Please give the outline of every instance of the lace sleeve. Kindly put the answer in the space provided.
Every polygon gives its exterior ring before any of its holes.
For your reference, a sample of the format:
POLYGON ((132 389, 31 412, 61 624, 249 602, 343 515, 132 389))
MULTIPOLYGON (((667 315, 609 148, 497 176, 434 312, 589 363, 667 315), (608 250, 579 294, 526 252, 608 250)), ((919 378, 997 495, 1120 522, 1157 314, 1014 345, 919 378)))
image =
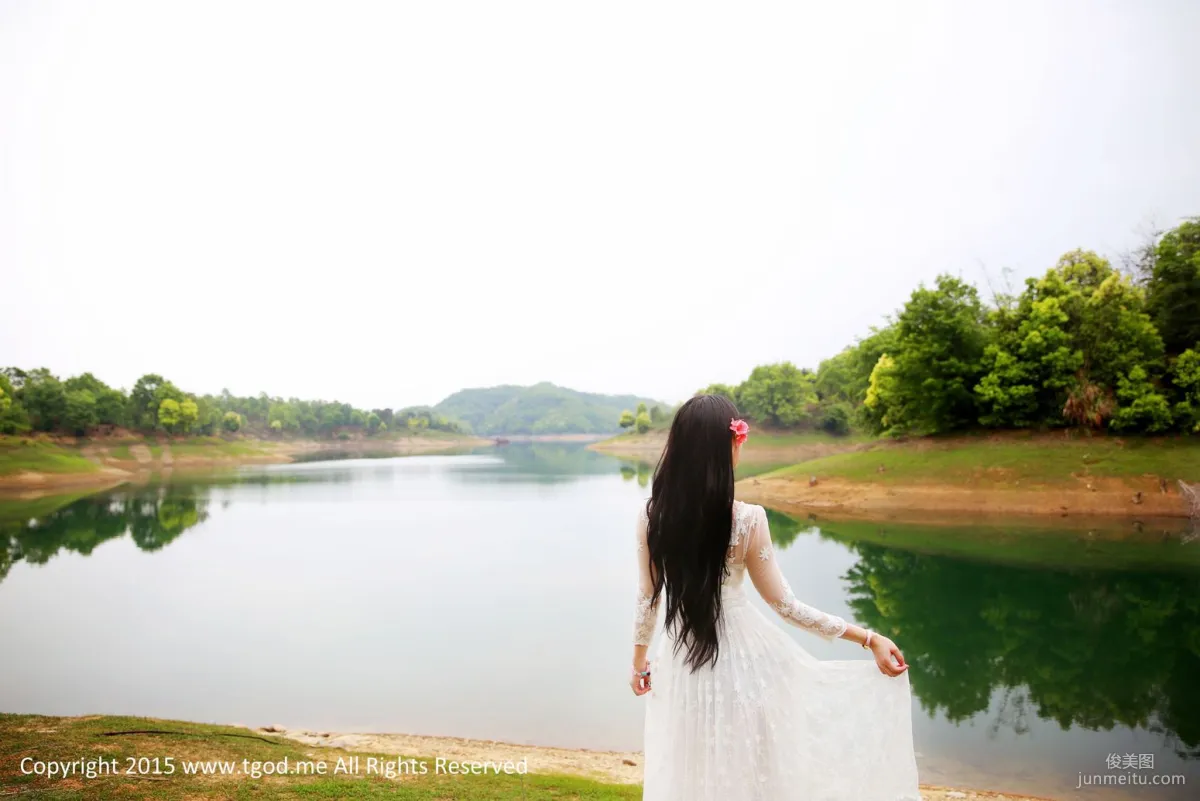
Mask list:
POLYGON ((657 618, 657 604, 652 605, 653 583, 647 541, 647 530, 648 522, 644 505, 639 513, 636 533, 637 537, 636 542, 639 578, 634 620, 633 644, 649 646, 652 639, 657 618))
POLYGON ((766 602, 788 623, 828 639, 838 638, 846 632, 847 624, 842 618, 822 612, 798 600, 794 594, 776 561, 764 509, 756 506, 752 508, 752 520, 749 526, 745 556, 746 568, 756 589, 766 602))

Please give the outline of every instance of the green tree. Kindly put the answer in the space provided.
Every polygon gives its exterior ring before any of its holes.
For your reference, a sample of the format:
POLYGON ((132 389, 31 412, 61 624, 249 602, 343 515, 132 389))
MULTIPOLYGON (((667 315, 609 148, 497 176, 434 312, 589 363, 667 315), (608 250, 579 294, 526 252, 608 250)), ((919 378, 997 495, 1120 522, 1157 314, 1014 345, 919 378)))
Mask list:
POLYGON ((26 373, 19 398, 28 415, 33 428, 39 431, 52 431, 60 429, 63 425, 66 413, 66 392, 62 383, 44 367, 26 373))
POLYGON ((157 396, 157 391, 164 383, 162 376, 155 374, 147 374, 139 378, 129 396, 129 419, 132 425, 143 430, 153 430, 158 421, 158 412, 161 401, 157 396))
POLYGON ((863 404, 864 411, 863 419, 876 432, 890 430, 893 426, 890 414, 893 403, 899 408, 896 384, 896 367, 895 360, 885 353, 880 356, 870 374, 868 385, 863 404))
POLYGON ((663 411, 660 406, 656 404, 650 408, 649 415, 652 423, 657 424, 661 422, 664 418, 663 411))
POLYGON ((1116 395, 1119 404, 1109 425, 1116 430, 1155 433, 1166 431, 1171 427, 1173 420, 1170 407, 1165 397, 1155 389, 1149 380, 1145 369, 1139 365, 1131 369, 1128 375, 1119 377, 1116 395))
POLYGON ((158 424, 166 431, 173 432, 178 429, 181 419, 181 406, 179 402, 170 398, 162 400, 158 410, 158 424))
POLYGON ((369 434, 375 434, 379 432, 381 426, 383 426, 386 431, 386 427, 379 415, 374 412, 370 412, 366 418, 366 427, 369 434))
POLYGON ((649 415, 644 411, 643 411, 636 415, 635 421, 636 429, 639 434, 644 434, 651 428, 651 421, 649 415))
POLYGON ((4 372, 0 372, 0 434, 19 434, 27 432, 31 427, 25 409, 15 398, 15 391, 10 379, 4 372))
POLYGON ((619 420, 619 424, 622 429, 628 429, 634 425, 636 420, 635 415, 630 410, 626 410, 621 413, 619 420))
POLYGON ((873 328, 870 335, 832 357, 820 363, 815 380, 815 387, 821 402, 843 401, 856 406, 864 402, 870 381, 870 377, 881 356, 895 349, 896 331, 894 324, 883 328, 873 328))
POLYGON ((836 436, 843 436, 851 433, 852 408, 847 402, 839 401, 828 405, 823 408, 819 426, 826 432, 836 436))
POLYGON ((1200 216, 1188 220, 1162 236, 1155 250, 1147 287, 1147 310, 1155 322, 1169 354, 1180 354, 1200 340, 1200 216))
POLYGON ((222 427, 226 432, 234 433, 240 430, 242 426, 242 417, 236 412, 230 411, 223 414, 222 421, 222 427))
POLYGON ((80 390, 85 390, 91 393, 95 399, 102 391, 110 388, 106 384, 98 379, 91 372, 87 372, 80 375, 66 379, 63 383, 65 391, 69 392, 80 390))
POLYGON ((1152 377, 1161 374, 1164 351, 1163 341, 1149 316, 1144 310, 1144 295, 1126 276, 1113 273, 1094 290, 1085 302, 1080 327, 1081 347, 1084 353, 1088 374, 1101 386, 1115 386, 1120 377, 1127 376, 1134 367, 1141 367, 1152 377))
POLYGON ((275 419, 270 422, 269 427, 272 433, 277 435, 281 434, 283 430, 283 424, 279 419, 275 419))
POLYGON ((818 400, 815 388, 815 377, 811 371, 802 370, 789 362, 756 366, 744 383, 737 389, 739 410, 745 415, 759 422, 779 427, 795 426, 805 421, 810 415, 809 406, 815 406, 818 400))
MULTIPOLYGON (((1074 347, 1067 327, 1069 317, 1062 307, 1061 299, 1053 295, 1040 297, 1044 284, 1030 284, 1014 315, 1015 329, 998 332, 998 341, 985 347, 982 363, 985 373, 974 390, 979 399, 980 421, 984 426, 1021 427, 1055 422, 1060 419, 1065 397, 1083 361, 1083 353, 1074 347)), ((996 316, 1002 316, 1006 313, 1000 310, 996 316)))
POLYGON ((13 388, 12 381, 5 372, 0 372, 0 434, 23 434, 29 430, 29 415, 25 413, 25 408, 17 401, 16 392, 13 388))
POLYGON ((65 411, 63 421, 65 427, 70 433, 81 435, 86 433, 98 424, 98 417, 95 396, 89 391, 82 388, 66 392, 65 399, 65 411))
POLYGON ((99 424, 117 427, 128 425, 127 413, 128 405, 128 399, 123 391, 105 387, 95 394, 96 406, 96 412, 99 424))
POLYGON ((188 398, 179 403, 179 423, 178 425, 180 432, 185 433, 191 432, 200 419, 199 414, 199 405, 193 400, 188 398))
POLYGON ((1178 425, 1186 431, 1200 433, 1200 343, 1193 349, 1189 349, 1180 354, 1173 367, 1173 384, 1176 390, 1178 399, 1173 411, 1178 425))
MULTIPOLYGON (((934 433, 958 429, 974 424, 978 417, 974 389, 983 374, 983 356, 988 337, 984 322, 984 313, 975 288, 952 276, 938 276, 934 288, 919 287, 897 317, 894 347, 883 386, 876 380, 874 407, 883 428, 918 433, 934 433)), ((873 370, 873 376, 882 380, 885 375, 877 374, 884 362, 882 357, 873 370)))
MULTIPOLYGON (((279 421, 283 429, 290 432, 301 429, 297 405, 279 400, 269 405, 268 418, 272 421, 279 421)), ((331 422, 329 428, 330 430, 337 424, 331 422)))
POLYGON ((736 405, 740 406, 740 402, 738 394, 738 388, 727 384, 714 383, 701 390, 696 393, 698 395, 719 395, 728 399, 736 405))

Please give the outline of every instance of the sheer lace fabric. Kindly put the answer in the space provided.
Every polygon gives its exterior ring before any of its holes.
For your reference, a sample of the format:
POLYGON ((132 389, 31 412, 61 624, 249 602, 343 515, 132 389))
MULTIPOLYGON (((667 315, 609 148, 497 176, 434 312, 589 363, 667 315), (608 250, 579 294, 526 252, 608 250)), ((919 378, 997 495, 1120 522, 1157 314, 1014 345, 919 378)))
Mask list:
MULTIPOLYGON (((907 673, 896 679, 883 676, 871 660, 827 661, 817 660, 751 605, 743 587, 746 574, 769 606, 787 623, 828 639, 842 635, 847 622, 798 601, 777 564, 763 508, 736 502, 728 560, 728 575, 723 585, 720 651, 716 664, 693 672, 687 667, 668 632, 652 662, 653 688, 646 701, 644 798, 648 801, 777 801, 788 798, 809 801, 917 801, 919 797, 911 730, 911 701, 907 673)), ((649 602, 653 586, 646 542, 646 517, 643 509, 637 527, 639 583, 633 642, 650 645, 658 612, 649 602)))

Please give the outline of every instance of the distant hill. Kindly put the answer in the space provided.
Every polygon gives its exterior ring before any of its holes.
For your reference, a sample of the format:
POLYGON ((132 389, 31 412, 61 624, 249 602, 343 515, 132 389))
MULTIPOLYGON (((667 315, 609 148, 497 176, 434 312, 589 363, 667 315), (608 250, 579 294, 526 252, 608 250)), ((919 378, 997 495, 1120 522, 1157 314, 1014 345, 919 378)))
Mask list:
POLYGON ((485 435, 584 434, 590 433, 601 434, 619 431, 618 421, 622 410, 634 410, 639 402, 667 407, 655 400, 628 395, 609 395, 579 392, 544 382, 526 387, 509 385, 461 390, 449 396, 435 406, 435 411, 446 417, 467 423, 474 433, 485 435))

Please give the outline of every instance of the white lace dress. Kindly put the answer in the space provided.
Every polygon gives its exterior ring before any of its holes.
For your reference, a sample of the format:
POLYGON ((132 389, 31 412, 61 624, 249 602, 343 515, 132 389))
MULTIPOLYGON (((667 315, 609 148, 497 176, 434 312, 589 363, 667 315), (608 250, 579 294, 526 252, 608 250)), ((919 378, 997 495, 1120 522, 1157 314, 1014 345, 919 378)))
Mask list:
MULTIPOLYGON (((910 689, 906 673, 895 679, 881 674, 873 660, 823 661, 812 656, 751 604, 742 581, 748 572, 757 591, 785 622, 830 639, 845 632, 846 622, 799 602, 777 566, 763 507, 739 503, 734 504, 733 530, 722 597, 719 656, 716 664, 691 672, 670 636, 665 636, 652 663, 652 689, 647 698, 644 742, 645 758, 644 799, 648 801, 920 801, 910 719, 910 689)), ((650 645, 658 612, 649 604, 652 585, 646 538, 646 516, 643 508, 637 529, 640 576, 634 643, 650 645)))

